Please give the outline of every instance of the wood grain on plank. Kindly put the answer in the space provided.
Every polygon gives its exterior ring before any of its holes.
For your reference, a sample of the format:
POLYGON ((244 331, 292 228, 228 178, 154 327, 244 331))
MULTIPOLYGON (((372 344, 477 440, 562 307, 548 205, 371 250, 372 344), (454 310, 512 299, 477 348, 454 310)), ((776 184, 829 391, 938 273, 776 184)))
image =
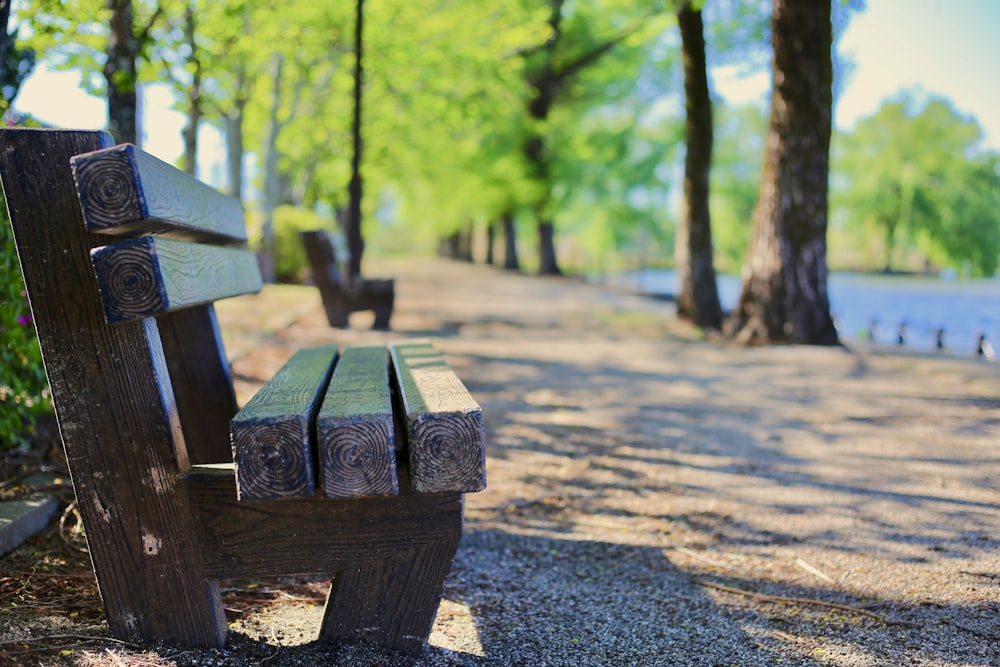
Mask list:
POLYGON ((321 469, 321 483, 323 494, 331 498, 341 498, 398 493, 393 420, 386 349, 382 346, 358 346, 345 349, 334 372, 317 421, 321 469))
POLYGON ((69 165, 71 156, 113 145, 112 137, 104 132, 11 129, 0 131, 0 174, 18 251, 75 492, 88 538, 88 546, 111 630, 119 639, 139 643, 169 640, 204 646, 224 646, 227 629, 218 589, 207 582, 187 495, 177 480, 176 431, 170 392, 163 390, 162 361, 155 328, 135 321, 111 327, 105 324, 88 250, 100 241, 85 230, 69 165))
POLYGON ((401 401, 405 415, 412 487, 416 493, 457 492, 476 492, 485 488, 485 427, 481 408, 442 357, 427 340, 390 344, 390 352, 401 401))
MULTIPOLYGON (((396 552, 461 534, 463 500, 461 494, 416 494, 350 499, 331 501, 318 497, 289 501, 237 502, 233 465, 194 465, 181 479, 188 491, 208 575, 212 577, 252 577, 288 574, 331 573, 373 559, 382 559, 396 552)), ((373 590, 382 587, 372 582, 373 590)))
POLYGON ((195 178, 129 144, 122 145, 74 157, 71 162, 77 190, 87 229, 97 233, 136 236, 146 234, 155 234, 172 238, 228 244, 245 242, 247 238, 243 210, 239 201, 214 189, 195 178))
POLYGON ((250 250, 192 243, 155 237, 142 237, 96 248, 90 254, 97 277, 107 322, 116 322, 151 316, 189 306, 203 304, 219 299, 260 291, 262 283, 256 257, 250 250))
POLYGON ((258 392, 233 419, 230 426, 237 484, 237 498, 242 501, 270 500, 314 495, 316 491, 314 457, 316 452, 314 437, 316 415, 328 383, 337 351, 335 346, 299 350, 258 392))
POLYGON ((232 458, 229 425, 238 408, 232 380, 230 363, 227 357, 213 304, 207 304, 172 312, 155 319, 166 358, 171 383, 177 388, 174 393, 189 459, 192 464, 229 462, 232 458))

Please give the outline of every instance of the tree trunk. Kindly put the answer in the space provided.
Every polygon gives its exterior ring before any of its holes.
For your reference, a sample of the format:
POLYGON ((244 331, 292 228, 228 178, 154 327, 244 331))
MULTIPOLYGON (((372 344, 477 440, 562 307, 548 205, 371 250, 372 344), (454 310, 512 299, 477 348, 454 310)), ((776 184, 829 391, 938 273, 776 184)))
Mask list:
POLYGON ((494 245, 496 233, 496 222, 489 222, 486 229, 487 240, 486 241, 486 249, 485 264, 492 266, 495 260, 494 251, 494 245))
POLYGON ((709 204, 709 185, 713 140, 712 107, 708 85, 702 13, 687 2, 677 14, 682 43, 686 115, 685 132, 686 151, 682 209, 675 242, 675 257, 679 283, 679 289, 676 298, 678 316, 692 321, 699 327, 721 330, 722 318, 714 266, 709 204))
POLYGON ((107 84, 109 130, 116 141, 139 145, 137 118, 137 97, 136 93, 137 71, 137 61, 140 43, 134 32, 132 0, 107 0, 107 7, 111 10, 110 29, 107 46, 107 59, 103 71, 107 84))
POLYGON ((827 201, 832 108, 831 0, 774 0, 772 28, 774 82, 770 119, 760 191, 754 213, 753 230, 740 298, 727 324, 727 332, 744 344, 793 343, 832 345, 840 343, 830 314, 826 263, 827 201))
POLYGON ((16 42, 17 30, 9 31, 11 7, 11 0, 0 0, 0 85, 2 85, 2 94, 0 94, 0 115, 12 107, 23 83, 33 70, 36 62, 36 55, 35 50, 28 48, 18 48, 16 42))
POLYGON ((265 147, 264 166, 264 185, 263 190, 261 236, 258 255, 263 281, 268 282, 275 282, 275 258, 276 242, 274 226, 274 212, 279 203, 281 195, 281 186, 278 169, 278 153, 277 140, 283 125, 279 117, 281 102, 281 83, 283 67, 283 55, 275 54, 273 62, 273 86, 270 115, 265 147))
POLYGON ((185 13, 185 40, 191 52, 189 63, 192 67, 192 83, 187 92, 188 98, 188 122, 183 131, 184 143, 184 171, 193 176, 197 174, 197 159, 198 133, 202 112, 200 93, 202 81, 202 66, 195 40, 196 23, 193 7, 189 6, 185 13))
POLYGON ((244 144, 243 131, 243 112, 246 104, 246 100, 238 100, 225 117, 228 178, 230 195, 242 201, 244 144))
MULTIPOLYGON (((7 57, 8 51, 14 51, 11 47, 13 41, 13 37, 8 27, 10 16, 12 0, 0 0, 0 67, 7 68, 7 57)), ((2 81, 7 82, 7 77, 5 71, 2 81)))
POLYGON ((504 247, 505 251, 503 268, 510 270, 519 271, 520 267, 516 243, 516 230, 514 216, 508 212, 503 215, 502 222, 505 246, 504 247))
POLYGON ((542 275, 562 275, 562 272, 557 262, 555 249, 554 230, 553 224, 549 221, 539 221, 537 226, 538 232, 540 266, 538 271, 542 275))
POLYGON ((355 54, 353 116, 352 132, 353 150, 351 166, 351 176, 349 186, 349 206, 345 233, 350 255, 348 266, 348 275, 352 278, 361 274, 361 263, 364 250, 364 243, 361 226, 362 180, 360 169, 362 156, 362 137, 361 133, 363 69, 363 0, 356 0, 356 13, 354 42, 355 54))
POLYGON ((457 259, 470 263, 474 262, 473 255, 473 242, 474 226, 470 221, 464 225, 458 232, 458 239, 459 241, 457 259))

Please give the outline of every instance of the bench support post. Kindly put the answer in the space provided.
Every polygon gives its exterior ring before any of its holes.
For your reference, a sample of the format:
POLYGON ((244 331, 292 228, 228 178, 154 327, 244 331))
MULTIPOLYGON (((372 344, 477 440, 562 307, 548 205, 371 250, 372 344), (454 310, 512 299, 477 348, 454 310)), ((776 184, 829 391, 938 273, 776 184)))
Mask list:
POLYGON ((0 173, 69 467, 108 621, 115 636, 136 643, 171 640, 199 646, 223 646, 227 628, 217 587, 206 577, 185 488, 178 482, 178 471, 187 465, 187 456, 171 385, 160 381, 167 374, 161 339, 152 319, 110 326, 106 324, 87 250, 102 243, 100 238, 85 231, 70 167, 70 157, 109 146, 112 138, 105 133, 9 130, 0 141, 0 173))
POLYGON ((400 651, 417 652, 425 645, 437 612, 445 580, 450 570, 461 534, 457 533, 382 560, 372 560, 337 573, 326 605, 320 635, 322 641, 356 641, 377 642, 400 651), (381 582, 377 587, 372 582, 381 582))

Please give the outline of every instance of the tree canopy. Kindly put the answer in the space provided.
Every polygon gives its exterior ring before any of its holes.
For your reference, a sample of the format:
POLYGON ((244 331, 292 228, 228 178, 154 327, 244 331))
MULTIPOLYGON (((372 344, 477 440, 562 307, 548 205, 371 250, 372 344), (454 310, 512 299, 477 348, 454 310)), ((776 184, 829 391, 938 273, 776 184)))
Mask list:
POLYGON ((879 237, 885 271, 897 266, 907 251, 919 251, 930 262, 958 269, 966 262, 974 275, 993 276, 1000 253, 1000 179, 997 153, 981 150, 982 131, 977 122, 958 113, 947 100, 908 91, 884 103, 875 113, 858 121, 853 131, 838 135, 835 192, 850 227, 879 237))
MULTIPOLYGON (((565 261, 576 271, 610 270, 640 263, 670 264, 680 214, 684 121, 681 43, 676 16, 679 3, 630 0, 514 0, 508 2, 365 0, 364 160, 363 230, 376 249, 434 249, 438 239, 470 226, 507 221, 534 269, 558 268, 565 261)), ((194 169, 199 126, 212 125, 226 136, 230 190, 251 195, 245 204, 264 238, 273 233, 269 212, 284 204, 310 209, 333 229, 349 195, 354 3, 242 0, 25 0, 13 6, 25 50, 47 65, 79 71, 82 83, 95 94, 106 95, 113 7, 131 7, 136 63, 135 74, 111 72, 111 81, 168 84, 187 119, 185 168, 194 169)), ((978 149, 979 130, 942 100, 898 99, 834 139, 832 218, 838 238, 880 252, 879 267, 912 264, 914 253, 934 264, 989 276, 996 267, 996 156, 978 149)), ((766 119, 756 107, 731 107, 714 95, 711 183, 712 237, 717 267, 732 272, 743 262, 761 171, 766 119)), ((703 10, 708 65, 741 65, 750 72, 767 66, 772 48, 769 4, 746 0, 706 0, 690 4, 703 10)), ((834 37, 860 3, 836 1, 833 8, 834 37)), ((27 54, 6 75, 25 77, 27 54)))

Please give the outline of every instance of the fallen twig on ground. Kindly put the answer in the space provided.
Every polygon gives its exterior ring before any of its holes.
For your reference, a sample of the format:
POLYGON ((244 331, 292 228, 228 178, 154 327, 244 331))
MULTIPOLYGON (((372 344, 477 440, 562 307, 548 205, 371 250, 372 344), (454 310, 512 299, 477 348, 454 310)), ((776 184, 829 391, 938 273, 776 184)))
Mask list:
POLYGON ((707 587, 763 601, 790 604, 802 604, 830 608, 871 617, 887 625, 892 625, 908 627, 920 627, 921 624, 902 621, 896 621, 859 607, 808 598, 778 596, 758 593, 724 585, 700 579, 695 579, 694 583, 707 587))
POLYGON ((832 578, 825 573, 809 563, 798 557, 795 562, 797 566, 809 573, 834 586, 839 585, 832 578))

